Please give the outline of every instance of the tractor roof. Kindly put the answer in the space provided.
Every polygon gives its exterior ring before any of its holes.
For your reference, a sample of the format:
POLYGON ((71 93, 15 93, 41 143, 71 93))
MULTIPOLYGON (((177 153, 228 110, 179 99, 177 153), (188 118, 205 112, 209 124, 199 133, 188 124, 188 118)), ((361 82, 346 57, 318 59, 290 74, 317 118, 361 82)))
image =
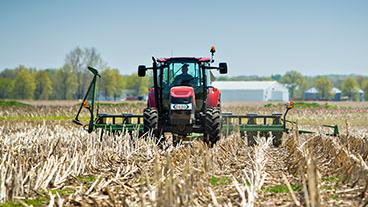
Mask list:
POLYGON ((175 61, 182 62, 190 61, 201 62, 209 62, 212 60, 208 57, 198 57, 200 58, 192 57, 170 57, 168 58, 161 58, 157 59, 157 61, 162 63, 167 62, 172 62, 170 61, 177 62, 175 61))

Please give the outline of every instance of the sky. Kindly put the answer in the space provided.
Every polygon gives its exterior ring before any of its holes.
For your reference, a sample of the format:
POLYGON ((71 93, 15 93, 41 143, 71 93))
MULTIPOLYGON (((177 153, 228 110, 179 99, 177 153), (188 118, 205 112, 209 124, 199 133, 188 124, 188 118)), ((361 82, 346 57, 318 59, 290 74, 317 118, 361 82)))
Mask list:
POLYGON ((64 64, 66 54, 76 47, 95 47, 110 67, 117 68, 124 74, 129 74, 137 71, 137 66, 143 64, 150 65, 152 56, 158 57, 179 56, 209 56, 210 45, 215 45, 217 49, 215 65, 221 62, 228 62, 229 75, 261 75, 282 74, 290 70, 296 70, 306 75, 341 74, 359 74, 368 75, 368 1, 364 0, 271 0, 267 1, 261 0, 254 1, 242 0, 237 1, 197 0, 176 1, 156 0, 117 1, 71 0, 56 1, 44 0, 23 1, 19 0, 2 0, 0 4, 0 69, 13 68, 21 64, 29 67, 44 68, 57 68, 64 64))

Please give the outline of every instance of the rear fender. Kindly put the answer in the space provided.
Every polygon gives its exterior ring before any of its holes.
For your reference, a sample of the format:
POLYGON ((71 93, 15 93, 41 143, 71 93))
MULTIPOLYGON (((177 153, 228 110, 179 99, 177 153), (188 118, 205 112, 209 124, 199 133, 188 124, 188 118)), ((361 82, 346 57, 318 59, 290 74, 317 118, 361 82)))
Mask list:
POLYGON ((220 96, 220 90, 218 88, 214 87, 210 87, 208 90, 207 101, 206 99, 207 106, 212 107, 218 107, 220 103, 219 104, 220 96))
POLYGON ((149 108, 156 107, 155 98, 154 88, 149 88, 148 98, 147 101, 147 105, 149 108))

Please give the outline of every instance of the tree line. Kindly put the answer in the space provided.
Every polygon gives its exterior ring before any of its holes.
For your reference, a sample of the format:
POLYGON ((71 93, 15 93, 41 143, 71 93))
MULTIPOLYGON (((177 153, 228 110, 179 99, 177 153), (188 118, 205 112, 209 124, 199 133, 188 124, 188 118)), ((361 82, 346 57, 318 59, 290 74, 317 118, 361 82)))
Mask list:
POLYGON ((314 87, 318 90, 320 98, 327 100, 334 96, 332 89, 335 87, 342 91, 342 96, 348 97, 346 98, 349 100, 359 101, 359 89, 363 90, 365 94, 365 100, 368 100, 368 77, 364 76, 351 75, 349 76, 313 76, 315 77, 303 76, 299 71, 289 71, 282 76, 279 81, 284 84, 289 90, 290 97, 296 99, 303 99, 304 93, 307 89, 314 87))
POLYGON ((83 48, 77 47, 66 55, 64 64, 61 68, 49 69, 42 69, 28 68, 22 65, 12 69, 6 69, 0 72, 0 99, 26 99, 47 100, 51 99, 60 100, 83 99, 92 77, 91 73, 87 69, 88 65, 101 69, 101 78, 98 82, 98 96, 104 99, 116 100, 124 94, 135 96, 143 95, 147 92, 148 84, 148 79, 138 77, 136 73, 129 75, 124 75, 120 74, 118 69, 109 67, 95 48, 83 48))
MULTIPOLYGON (((118 100, 124 95, 140 96, 146 94, 148 86, 152 85, 148 77, 142 78, 138 77, 136 73, 129 75, 124 75, 120 74, 118 69, 109 67, 95 48, 84 48, 76 47, 65 56, 65 62, 62 67, 53 69, 42 69, 28 68, 22 65, 12 69, 6 69, 0 72, 0 99, 30 99, 45 100, 52 99, 59 100, 82 99, 84 96, 92 77, 91 73, 87 69, 88 65, 101 69, 101 78, 98 82, 98 95, 100 99, 118 100)), ((237 76, 235 77, 223 76, 218 77, 217 80, 234 80, 238 81, 243 80, 274 80, 286 85, 289 90, 290 98, 297 99, 303 99, 304 91, 314 86, 319 92, 322 99, 328 99, 333 96, 332 91, 333 86, 342 90, 342 95, 347 97, 351 100, 357 100, 356 91, 361 88, 365 93, 365 100, 368 100, 368 77, 364 76, 316 76, 312 77, 303 75, 297 71, 289 71, 282 75, 278 74, 269 76, 237 76)))
POLYGON ((332 91, 334 87, 342 91, 342 95, 346 97, 350 100, 359 100, 358 93, 357 93, 359 89, 363 90, 365 94, 365 100, 368 100, 368 76, 348 75, 350 76, 341 75, 309 76, 305 76, 297 71, 294 70, 286 72, 284 75, 279 74, 268 76, 234 76, 236 77, 222 76, 216 79, 218 80, 225 81, 277 81, 283 84, 288 88, 289 92, 290 98, 295 99, 304 99, 304 92, 308 89, 313 87, 317 89, 319 93, 321 99, 330 99, 334 95, 332 91))

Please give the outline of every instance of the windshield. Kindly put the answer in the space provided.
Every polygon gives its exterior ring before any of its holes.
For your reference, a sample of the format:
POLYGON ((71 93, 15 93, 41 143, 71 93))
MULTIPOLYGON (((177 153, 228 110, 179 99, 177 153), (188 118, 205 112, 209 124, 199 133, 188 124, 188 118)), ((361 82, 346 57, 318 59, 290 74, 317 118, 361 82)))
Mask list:
POLYGON ((163 74, 163 82, 165 85, 174 86, 189 86, 196 87, 200 85, 199 79, 200 81, 201 77, 201 69, 200 71, 199 66, 197 63, 179 62, 172 62, 164 69, 163 74))

